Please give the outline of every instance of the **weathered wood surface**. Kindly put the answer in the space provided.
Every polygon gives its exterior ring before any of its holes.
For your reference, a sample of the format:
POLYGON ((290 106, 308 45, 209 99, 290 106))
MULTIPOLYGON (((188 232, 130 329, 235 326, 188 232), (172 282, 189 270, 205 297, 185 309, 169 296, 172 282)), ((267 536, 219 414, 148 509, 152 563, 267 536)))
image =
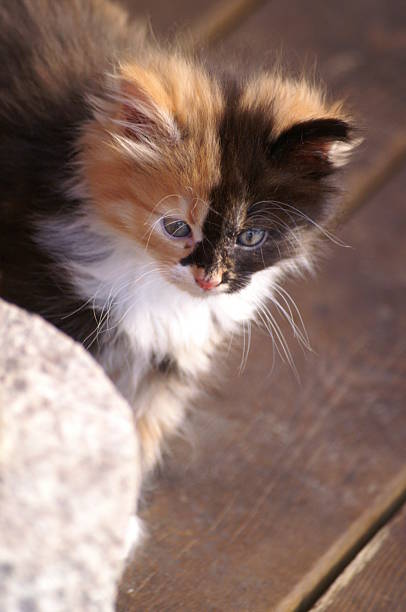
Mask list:
POLYGON ((353 612, 368 612, 372 611, 387 612, 404 612, 406 599, 406 507, 402 512, 380 531, 357 556, 336 581, 320 601, 314 608, 314 612, 338 611, 353 612))
POLYGON ((166 37, 177 33, 180 28, 183 32, 193 24, 198 23, 212 9, 219 4, 216 0, 193 0, 193 2, 186 0, 173 0, 164 2, 147 0, 119 0, 119 3, 123 5, 128 11, 132 17, 140 17, 148 21, 152 29, 157 35, 166 37))
MULTIPOLYGON (((378 515, 406 492, 403 468, 406 461, 405 373, 406 361, 404 296, 406 283, 404 262, 406 257, 404 196, 406 179, 397 177, 339 234, 352 248, 335 247, 317 280, 292 284, 289 289, 301 309, 315 353, 303 353, 295 343, 290 342, 301 384, 274 353, 269 337, 255 332, 245 373, 237 375, 242 352, 228 358, 230 373, 218 395, 203 400, 195 420, 195 446, 180 442, 174 445, 174 456, 147 497, 143 513, 151 534, 136 561, 129 567, 120 591, 118 612, 165 610, 292 610, 311 599, 375 525, 378 515)), ((227 59, 244 49, 245 65, 269 64, 281 47, 294 65, 312 64, 317 57, 318 71, 337 96, 349 95, 364 123, 367 139, 349 184, 355 189, 388 149, 389 161, 398 134, 405 124, 405 85, 400 76, 406 36, 401 3, 363 0, 358 3, 292 2, 272 1, 254 15, 227 40, 222 51, 227 59)))

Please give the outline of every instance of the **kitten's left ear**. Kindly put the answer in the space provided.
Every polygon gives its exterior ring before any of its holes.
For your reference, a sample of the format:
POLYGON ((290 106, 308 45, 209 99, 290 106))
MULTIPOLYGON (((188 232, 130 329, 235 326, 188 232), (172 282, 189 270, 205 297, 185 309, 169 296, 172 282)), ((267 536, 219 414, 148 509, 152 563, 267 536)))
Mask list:
POLYGON ((286 129, 270 144, 269 151, 272 160, 278 163, 291 163, 296 170, 301 170, 307 174, 312 174, 316 178, 321 178, 330 174, 337 168, 344 166, 348 161, 353 149, 360 144, 362 139, 355 137, 355 132, 353 126, 345 120, 336 118, 321 118, 299 122, 286 129))
POLYGON ((159 75, 151 69, 132 65, 122 67, 120 73, 113 78, 110 94, 113 106, 108 112, 110 118, 116 127, 112 135, 127 153, 143 162, 158 160, 165 145, 172 146, 181 136, 174 117, 172 101, 159 75))

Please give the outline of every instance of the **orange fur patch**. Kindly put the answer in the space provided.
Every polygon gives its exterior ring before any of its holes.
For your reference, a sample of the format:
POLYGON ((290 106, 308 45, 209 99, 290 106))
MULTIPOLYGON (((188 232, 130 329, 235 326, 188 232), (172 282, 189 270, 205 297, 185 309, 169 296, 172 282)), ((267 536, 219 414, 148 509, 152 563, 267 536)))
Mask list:
POLYGON ((296 81, 282 78, 278 75, 265 74, 257 77, 248 84, 242 99, 242 106, 247 109, 253 109, 260 108, 273 117, 273 127, 272 134, 275 138, 283 131, 297 123, 314 119, 332 118, 348 120, 348 116, 344 114, 341 103, 330 104, 326 102, 324 94, 320 89, 313 86, 303 79, 296 81))
MULTIPOLYGON (((126 65, 122 69, 119 79, 121 89, 116 103, 106 104, 102 116, 89 123, 82 136, 80 146, 82 153, 81 162, 86 182, 90 189, 92 202, 104 221, 151 251, 160 262, 165 265, 177 263, 191 247, 185 241, 171 239, 157 229, 163 215, 177 215, 191 226, 198 236, 208 210, 208 195, 220 176, 220 148, 217 136, 217 127, 222 108, 222 99, 217 85, 210 80, 203 70, 179 58, 156 57, 149 66, 126 65), (165 127, 148 126, 148 138, 155 140, 159 155, 151 160, 134 150, 134 155, 127 154, 120 145, 120 138, 128 137, 118 119, 124 113, 122 95, 126 97, 132 96, 141 103, 141 109, 165 111, 173 119, 182 136, 176 141, 161 137, 165 127)), ((161 119, 158 114, 152 121, 161 119)))

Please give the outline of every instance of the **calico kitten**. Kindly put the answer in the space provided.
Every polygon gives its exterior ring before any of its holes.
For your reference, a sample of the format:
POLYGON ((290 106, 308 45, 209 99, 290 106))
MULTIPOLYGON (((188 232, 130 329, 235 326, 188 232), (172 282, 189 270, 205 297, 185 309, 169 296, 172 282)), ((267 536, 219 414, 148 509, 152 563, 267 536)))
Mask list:
POLYGON ((220 77, 198 60, 151 45, 118 7, 103 0, 3 0, 0 9, 0 51, 2 59, 0 106, 0 296, 46 318, 90 350, 132 405, 142 448, 142 471, 148 474, 160 457, 163 440, 178 428, 195 395, 200 377, 210 371, 214 350, 245 321, 255 320, 259 308, 272 295, 273 285, 288 271, 311 266, 317 229, 335 212, 331 204, 332 178, 336 169, 344 164, 355 143, 352 123, 339 103, 328 103, 320 91, 303 80, 295 81, 268 72, 242 79, 238 73, 220 77))

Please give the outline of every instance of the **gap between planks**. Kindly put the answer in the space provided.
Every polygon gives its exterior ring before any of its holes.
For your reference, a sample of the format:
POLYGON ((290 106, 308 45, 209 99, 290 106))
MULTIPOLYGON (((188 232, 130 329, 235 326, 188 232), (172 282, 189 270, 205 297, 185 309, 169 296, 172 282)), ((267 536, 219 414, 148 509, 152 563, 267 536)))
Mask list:
POLYGON ((196 24, 191 26, 180 38, 180 44, 187 50, 197 49, 214 44, 235 29, 245 19, 270 0, 224 0, 217 3, 203 15, 201 19, 196 24))
POLYGON ((357 555, 347 566, 323 595, 312 608, 313 612, 324 612, 332 606, 335 602, 336 597, 339 597, 344 589, 354 582, 354 580, 374 559, 390 536, 390 527, 391 523, 385 525, 357 555))
POLYGON ((304 612, 310 609, 327 590, 351 562, 379 531, 400 509, 406 501, 406 465, 397 476, 393 478, 373 503, 358 519, 354 521, 343 535, 337 539, 331 547, 320 558, 309 572, 302 578, 285 598, 276 607, 275 612, 304 612))

